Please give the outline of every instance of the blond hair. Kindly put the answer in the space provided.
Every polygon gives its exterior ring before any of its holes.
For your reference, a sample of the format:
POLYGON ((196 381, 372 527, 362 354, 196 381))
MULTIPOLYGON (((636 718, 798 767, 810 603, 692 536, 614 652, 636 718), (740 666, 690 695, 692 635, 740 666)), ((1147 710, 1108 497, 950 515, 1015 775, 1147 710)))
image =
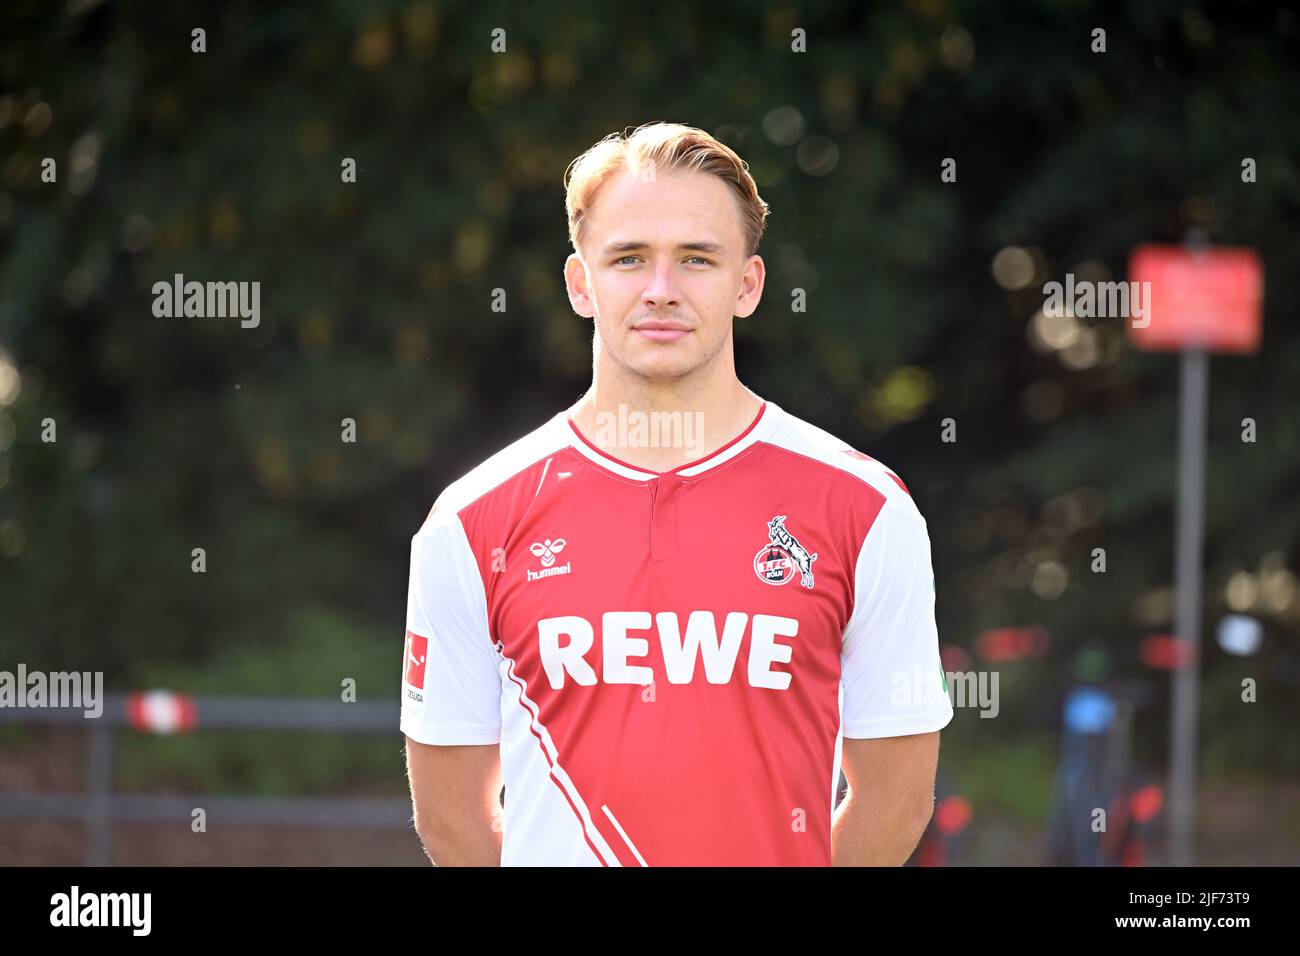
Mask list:
POLYGON ((769 206, 758 194, 757 187, 746 162, 730 148, 703 130, 674 123, 656 122, 640 126, 631 133, 611 133, 574 160, 566 170, 564 177, 570 241, 576 252, 584 224, 598 190, 611 176, 624 169, 633 176, 653 175, 655 171, 691 170, 715 174, 730 188, 739 205, 746 258, 756 253, 764 230, 769 206))

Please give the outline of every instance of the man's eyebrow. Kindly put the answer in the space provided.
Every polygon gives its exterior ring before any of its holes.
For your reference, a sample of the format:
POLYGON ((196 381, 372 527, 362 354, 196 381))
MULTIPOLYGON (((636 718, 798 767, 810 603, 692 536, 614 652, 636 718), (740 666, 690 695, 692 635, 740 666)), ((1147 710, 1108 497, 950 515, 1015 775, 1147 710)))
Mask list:
MULTIPOLYGON (((603 247, 601 255, 609 255, 637 251, 647 248, 648 244, 642 240, 629 240, 610 243, 603 247)), ((725 252, 725 246, 715 242, 702 240, 680 244, 675 248, 683 250, 721 254, 725 252)))

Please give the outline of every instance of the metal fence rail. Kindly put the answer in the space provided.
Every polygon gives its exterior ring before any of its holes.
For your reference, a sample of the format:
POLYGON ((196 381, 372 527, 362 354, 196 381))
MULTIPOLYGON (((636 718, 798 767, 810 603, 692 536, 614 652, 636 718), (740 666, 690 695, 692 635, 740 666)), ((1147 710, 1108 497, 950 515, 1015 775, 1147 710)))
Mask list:
MULTIPOLYGON (((141 695, 105 695, 101 716, 89 719, 82 708, 0 708, 0 724, 86 725, 88 737, 86 788, 84 792, 0 792, 0 820, 82 821, 86 835, 86 865, 108 866, 113 822, 190 822, 195 808, 201 806, 207 818, 228 824, 354 828, 412 828, 409 800, 374 798, 326 798, 124 794, 113 792, 115 732, 120 728, 151 732, 139 717, 141 695)), ((399 707, 395 704, 267 698, 177 697, 188 717, 189 730, 230 729, 321 731, 348 733, 399 734, 399 707)))

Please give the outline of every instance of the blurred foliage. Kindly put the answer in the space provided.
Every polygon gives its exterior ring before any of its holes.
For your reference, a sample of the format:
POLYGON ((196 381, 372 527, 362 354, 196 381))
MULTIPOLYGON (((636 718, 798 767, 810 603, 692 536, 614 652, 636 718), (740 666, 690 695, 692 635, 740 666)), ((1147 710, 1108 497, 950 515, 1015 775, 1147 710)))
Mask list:
MULTIPOLYGON (((191 735, 159 736, 122 733, 117 784, 123 790, 172 789, 181 792, 272 795, 311 791, 402 797, 406 792, 403 744, 399 735, 245 731, 208 731, 191 735)), ((260 697, 301 697, 338 700, 341 708, 342 679, 354 679, 357 700, 387 698, 401 663, 375 650, 384 646, 384 627, 361 627, 326 608, 308 607, 297 613, 263 646, 244 644, 212 652, 201 671, 186 662, 159 662, 141 666, 141 680, 148 686, 183 687, 198 695, 228 696, 234 688, 239 694, 260 697)))
MULTIPOLYGON (((1021 7, 923 0, 898 5, 684 4, 593 8, 408 2, 149 4, 8 0, 0 14, 0 350, 0 662, 105 671, 114 690, 161 681, 189 691, 331 695, 341 676, 360 675, 363 698, 396 701, 409 541, 442 486, 575 399, 590 378, 590 326, 567 306, 560 271, 567 248, 560 177, 569 161, 607 132, 659 118, 711 129, 746 157, 773 212, 763 247, 769 281, 760 311, 737 324, 737 368, 748 386, 896 468, 931 526, 943 640, 967 647, 988 626, 1043 625, 1052 651, 1003 703, 999 719, 956 729, 970 748, 1057 726, 1056 695, 1084 641, 1104 642, 1116 674, 1138 674, 1140 636, 1170 630, 1177 359, 1132 352, 1117 319, 1083 322, 1084 350, 1038 349, 1030 333, 1042 283, 1070 272, 1123 278, 1130 247, 1204 228, 1216 243, 1258 248, 1267 272, 1264 348, 1256 358, 1214 358, 1207 484, 1205 737, 1211 760, 1295 772, 1294 700, 1300 605, 1294 577, 1300 528, 1300 331, 1290 317, 1300 281, 1299 17, 1266 4, 1058 2, 1021 7), (262 321, 154 318, 151 285, 180 273, 188 279, 262 282, 262 321), (1267 622, 1266 648, 1246 665, 1260 683, 1260 705, 1237 704, 1240 665, 1211 642, 1231 575, 1259 573, 1262 586, 1244 607, 1267 622), (1009 246, 1029 250, 1034 272, 1018 289, 994 279, 993 258, 1009 246), (942 158, 958 159, 958 183, 939 181, 942 158), (58 184, 41 183, 42 158, 58 160, 58 184), (1107 549, 1107 573, 1089 571, 1093 547, 1107 549), (1240 441, 1242 418, 1258 421, 1258 443, 1240 441), (1245 156, 1258 161, 1258 183, 1240 182, 1245 156), (807 54, 789 52, 794 28, 807 30, 807 54), (356 158, 357 183, 339 181, 343 158, 356 158), (356 419, 357 444, 340 442, 343 418, 356 419), (1090 52, 1095 26, 1107 29, 1107 53, 1090 52), (192 548, 206 549, 207 573, 191 573, 192 548), (809 311, 790 312, 793 289, 808 291, 809 311), (207 29, 207 52, 190 52, 193 28, 207 29), (508 291, 509 312, 489 310, 495 288, 508 291), (507 52, 490 52, 493 28, 507 30, 507 52), (41 442, 43 419, 57 420, 58 443, 41 442), (957 443, 939 441, 944 419, 957 420, 957 443)), ((218 788, 244 777, 243 752, 277 772, 339 780, 352 744, 289 742, 267 735, 216 752, 171 741, 175 773, 218 788)), ((1145 742, 1162 760, 1165 712, 1157 701, 1145 742)))
POLYGON ((960 784, 956 791, 969 802, 981 818, 1003 816, 1019 823, 1040 826, 1045 822, 1052 791, 1056 740, 1051 734, 1030 730, 1003 742, 991 752, 987 748, 961 746, 944 734, 941 757, 944 776, 960 784))

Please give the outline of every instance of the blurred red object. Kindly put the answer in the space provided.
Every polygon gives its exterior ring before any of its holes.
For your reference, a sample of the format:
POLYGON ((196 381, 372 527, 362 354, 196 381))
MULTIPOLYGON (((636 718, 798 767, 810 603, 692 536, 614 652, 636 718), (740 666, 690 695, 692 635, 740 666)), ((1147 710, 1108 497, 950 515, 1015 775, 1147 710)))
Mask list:
POLYGON ((941 664, 945 672, 964 672, 970 669, 971 656, 964 648, 953 644, 940 644, 940 651, 941 664))
POLYGON ((1160 811, 1163 805, 1163 793, 1162 788, 1156 785, 1146 785, 1137 790, 1134 794, 1131 801, 1133 819, 1139 823, 1146 823, 1151 821, 1160 811))
POLYGON ((139 731, 158 734, 167 734, 192 731, 197 723, 197 707, 192 697, 163 690, 153 690, 129 694, 126 703, 128 719, 132 727, 139 731))
POLYGON ((1149 244, 1136 247, 1130 257, 1130 282, 1150 282, 1144 317, 1129 322, 1129 334, 1136 348, 1149 351, 1175 351, 1187 349, 1253 354, 1258 351, 1261 337, 1261 307, 1263 291, 1263 269, 1256 251, 1249 248, 1222 248, 1194 250, 1182 246, 1149 244))
POLYGON ((961 831, 968 825, 972 817, 972 811, 969 803, 961 796, 950 796, 941 801, 935 811, 934 818, 936 828, 945 835, 952 835, 961 831))
POLYGON ((1151 634, 1142 639, 1140 653, 1143 664, 1156 669, 1167 670, 1180 669, 1189 665, 1193 655, 1193 648, 1190 642, 1168 634, 1151 634))
POLYGON ((988 661, 1010 661, 1041 657, 1046 650, 1048 643, 1048 634, 1045 629, 1037 627, 1030 628, 1007 628, 986 630, 976 638, 975 649, 980 657, 988 661))

